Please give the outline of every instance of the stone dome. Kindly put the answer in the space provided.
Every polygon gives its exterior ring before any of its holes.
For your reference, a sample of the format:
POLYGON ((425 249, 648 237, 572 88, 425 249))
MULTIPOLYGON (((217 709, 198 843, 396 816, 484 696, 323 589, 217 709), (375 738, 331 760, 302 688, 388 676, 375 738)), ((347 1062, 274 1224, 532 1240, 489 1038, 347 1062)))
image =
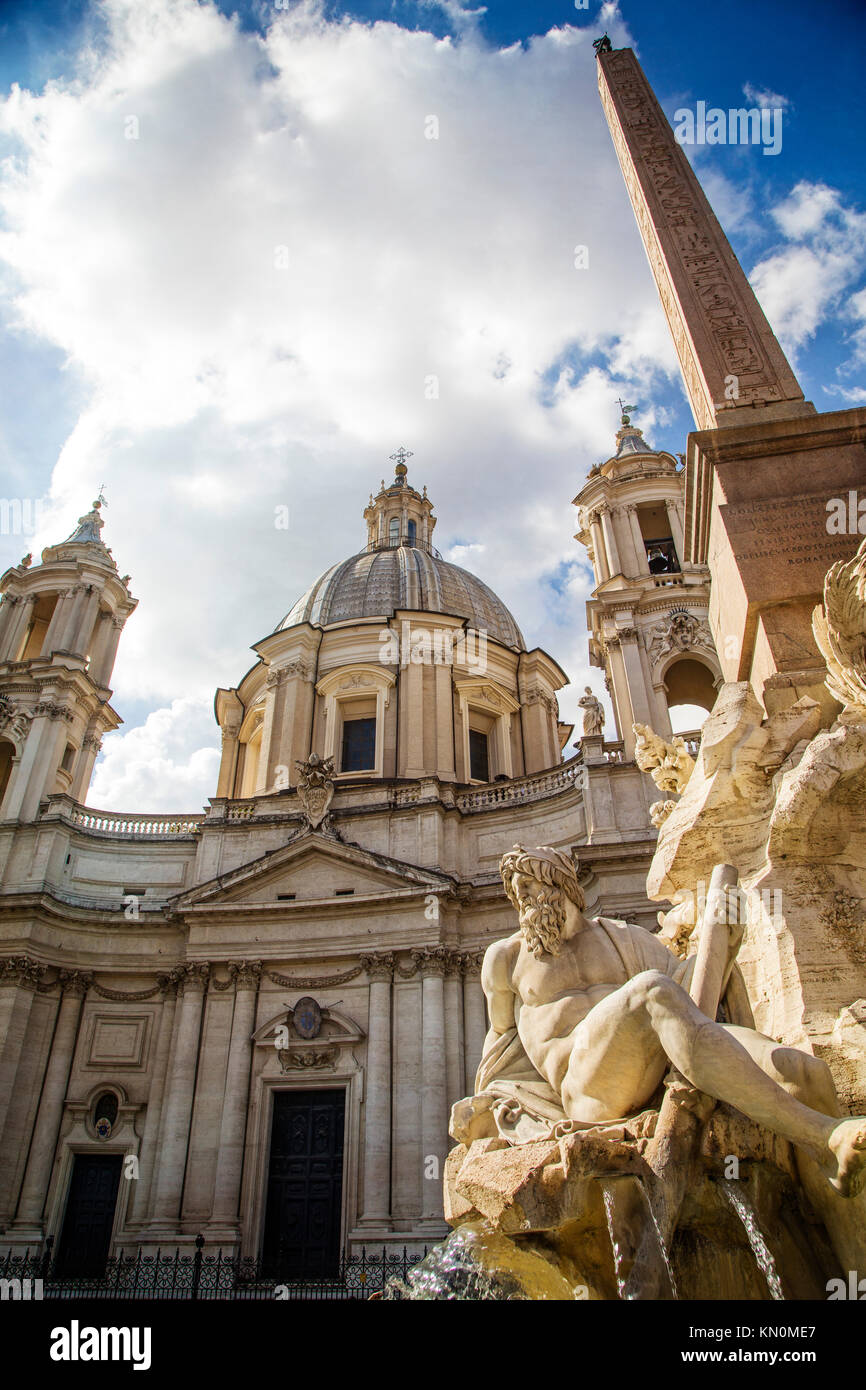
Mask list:
POLYGON ((488 637, 511 649, 526 650, 524 639, 515 619, 497 595, 478 577, 443 559, 427 547, 404 545, 365 550, 331 567, 316 580, 277 627, 279 631, 304 622, 323 625, 376 616, 389 616, 397 609, 449 614, 463 618, 480 631, 485 629, 488 637))

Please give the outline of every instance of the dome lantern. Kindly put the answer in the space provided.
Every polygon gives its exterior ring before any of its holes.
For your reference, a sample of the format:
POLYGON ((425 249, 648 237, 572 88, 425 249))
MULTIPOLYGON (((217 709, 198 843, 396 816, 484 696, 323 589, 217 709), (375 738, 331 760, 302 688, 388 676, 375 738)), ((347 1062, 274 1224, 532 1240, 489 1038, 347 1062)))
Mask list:
POLYGON ((402 447, 389 457, 395 462, 395 476, 393 482, 387 486, 383 480, 381 488, 375 499, 371 499, 363 514, 367 525, 367 551, 406 547, 434 553, 431 540, 436 521, 432 504, 426 494, 426 485, 421 495, 408 482, 406 461, 413 454, 402 447))

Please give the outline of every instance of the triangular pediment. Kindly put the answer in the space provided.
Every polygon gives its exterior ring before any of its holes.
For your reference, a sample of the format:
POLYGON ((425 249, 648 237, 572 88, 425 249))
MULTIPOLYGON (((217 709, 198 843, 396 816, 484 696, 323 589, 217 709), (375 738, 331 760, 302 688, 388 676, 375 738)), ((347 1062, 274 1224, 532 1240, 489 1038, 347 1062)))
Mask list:
POLYGON ((303 832, 288 844, 267 853, 234 870, 195 887, 175 898, 172 905, 177 910, 216 906, 258 907, 293 902, 350 901, 355 898, 413 893, 446 892, 454 886, 454 879, 442 872, 409 864, 312 830, 303 832))

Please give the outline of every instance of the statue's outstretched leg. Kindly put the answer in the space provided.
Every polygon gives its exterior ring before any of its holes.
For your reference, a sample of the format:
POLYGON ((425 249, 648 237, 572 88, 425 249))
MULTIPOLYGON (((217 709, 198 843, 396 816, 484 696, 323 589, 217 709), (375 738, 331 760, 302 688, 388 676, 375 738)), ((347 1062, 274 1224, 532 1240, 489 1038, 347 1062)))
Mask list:
MULTIPOLYGON (((748 1030, 731 1030, 706 1018, 680 984, 661 972, 647 970, 597 1004, 574 1030, 567 1069, 562 1081, 563 1105, 571 1119, 592 1119, 600 1097, 622 1106, 626 1098, 620 1077, 638 1093, 657 1076, 659 1049, 694 1087, 740 1110, 755 1122, 812 1151, 834 1187, 844 1195, 854 1195, 866 1180, 866 1117, 844 1119, 824 1113, 801 1100, 765 1071, 751 1053, 760 1050, 758 1034, 748 1048, 735 1036, 748 1030), (645 1066, 645 1084, 633 1085, 645 1066)), ((635 1093, 630 1100, 634 1109, 644 1102, 647 1096, 635 1093)))

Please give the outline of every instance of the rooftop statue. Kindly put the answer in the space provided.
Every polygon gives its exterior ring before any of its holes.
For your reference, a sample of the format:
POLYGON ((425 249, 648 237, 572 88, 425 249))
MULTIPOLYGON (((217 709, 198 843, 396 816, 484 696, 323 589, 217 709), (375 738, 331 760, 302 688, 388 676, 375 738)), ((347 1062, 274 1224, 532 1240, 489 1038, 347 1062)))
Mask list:
POLYGON ((519 930, 486 950, 481 976, 491 1022, 472 1097, 457 1103, 452 1112, 451 1134, 465 1144, 486 1137, 507 1139, 511 1144, 614 1124, 641 1112, 651 1102, 671 1064, 695 1090, 728 1104, 811 1155, 840 1195, 856 1195, 866 1177, 866 1117, 842 1119, 830 1072, 824 1062, 797 1049, 782 1046, 746 1025, 752 1019, 735 961, 742 933, 736 901, 728 887, 705 921, 710 952, 680 960, 653 934, 628 922, 584 916, 585 901, 572 861, 556 849, 515 847, 499 862, 504 888, 519 917, 519 930), (727 1023, 703 1012, 694 1000, 727 997, 727 1023), (707 991, 707 976, 716 972, 713 988, 707 991))
POLYGON ((605 720, 605 712, 601 703, 593 693, 590 687, 585 687, 585 695, 579 699, 578 704, 583 710, 583 737, 602 734, 605 720))

